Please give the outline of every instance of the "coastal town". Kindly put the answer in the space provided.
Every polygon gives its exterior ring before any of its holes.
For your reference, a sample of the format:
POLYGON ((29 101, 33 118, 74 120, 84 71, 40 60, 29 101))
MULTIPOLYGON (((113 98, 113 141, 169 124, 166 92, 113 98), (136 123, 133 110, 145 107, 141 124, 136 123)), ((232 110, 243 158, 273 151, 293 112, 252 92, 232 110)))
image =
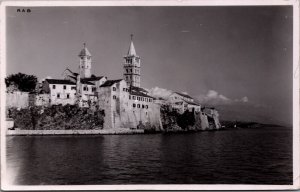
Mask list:
MULTIPOLYGON (((79 59, 79 72, 68 68, 63 73, 63 77, 55 79, 46 78, 38 82, 36 86, 35 91, 31 92, 20 91, 14 83, 7 86, 6 97, 7 118, 11 119, 7 122, 10 129, 13 127, 18 128, 18 126, 11 115, 11 109, 18 110, 39 107, 39 114, 44 112, 45 108, 55 106, 77 105, 80 108, 95 111, 101 109, 104 113, 102 126, 97 129, 108 130, 149 130, 149 129, 158 131, 165 130, 167 126, 175 130, 179 130, 183 128, 176 122, 176 118, 170 118, 170 114, 177 114, 177 116, 187 119, 185 115, 192 116, 193 120, 193 124, 189 125, 187 129, 202 130, 215 130, 221 128, 218 111, 215 108, 203 106, 199 103, 191 96, 183 92, 174 91, 168 96, 163 98, 152 95, 147 89, 141 86, 142 78, 142 62, 136 51, 133 41, 133 35, 131 35, 129 47, 127 54, 123 58, 123 77, 116 79, 110 79, 102 74, 92 74, 92 55, 85 43, 78 55, 79 59), (166 122, 170 123, 166 126, 166 122), (194 125, 196 121, 197 126, 194 125)), ((118 131, 113 132, 118 134, 118 131)), ((48 130, 43 128, 44 131, 48 130)))

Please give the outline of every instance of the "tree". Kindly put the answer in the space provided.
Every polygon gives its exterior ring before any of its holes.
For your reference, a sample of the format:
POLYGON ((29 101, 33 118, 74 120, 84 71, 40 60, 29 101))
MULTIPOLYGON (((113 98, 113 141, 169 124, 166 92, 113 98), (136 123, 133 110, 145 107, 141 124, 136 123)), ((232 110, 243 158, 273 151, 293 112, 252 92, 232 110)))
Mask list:
POLYGON ((14 86, 13 85, 17 87, 19 91, 27 92, 31 92, 35 90, 37 82, 37 77, 33 75, 29 75, 21 73, 16 73, 18 74, 12 74, 5 78, 5 82, 7 87, 12 86, 14 86))

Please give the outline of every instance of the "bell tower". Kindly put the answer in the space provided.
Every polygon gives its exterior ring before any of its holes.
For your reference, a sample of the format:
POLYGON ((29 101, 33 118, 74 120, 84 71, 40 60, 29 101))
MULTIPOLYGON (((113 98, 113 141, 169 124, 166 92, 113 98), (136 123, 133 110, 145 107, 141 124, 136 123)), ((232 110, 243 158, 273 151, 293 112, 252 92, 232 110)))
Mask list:
POLYGON ((123 62, 124 66, 124 79, 127 83, 128 86, 131 86, 140 87, 141 77, 140 57, 137 55, 134 47, 133 40, 133 36, 131 33, 131 40, 129 48, 127 55, 122 58, 124 58, 123 62))
POLYGON ((86 45, 84 42, 83 46, 84 45, 83 49, 80 52, 78 56, 79 56, 80 60, 79 70, 80 74, 80 78, 90 78, 91 76, 91 55, 87 48, 86 49, 86 45))

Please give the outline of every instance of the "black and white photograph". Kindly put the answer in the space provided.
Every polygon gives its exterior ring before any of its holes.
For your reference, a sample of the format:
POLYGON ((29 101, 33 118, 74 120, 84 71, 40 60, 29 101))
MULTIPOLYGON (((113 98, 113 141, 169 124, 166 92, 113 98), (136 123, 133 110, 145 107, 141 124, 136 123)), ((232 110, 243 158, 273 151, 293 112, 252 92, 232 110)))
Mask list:
POLYGON ((59 189, 134 190, 151 189, 155 190, 264 189, 299 189, 299 1, 271 1, 267 4, 244 3, 240 4, 229 1, 205 3, 198 1, 175 1, 150 3, 133 1, 79 2, 18 2, 10 1, 1 5, 1 136, 1 184, 3 190, 40 190, 59 189))

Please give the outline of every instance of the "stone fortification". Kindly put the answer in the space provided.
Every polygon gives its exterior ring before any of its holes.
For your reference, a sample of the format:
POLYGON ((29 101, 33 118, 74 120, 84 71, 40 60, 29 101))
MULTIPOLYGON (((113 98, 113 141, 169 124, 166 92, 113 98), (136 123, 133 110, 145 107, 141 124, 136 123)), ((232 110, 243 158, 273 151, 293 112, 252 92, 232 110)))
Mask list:
POLYGON ((141 99, 137 101, 136 96, 131 95, 126 83, 124 80, 115 80, 106 82, 101 88, 98 97, 99 103, 99 107, 105 110, 106 115, 104 119, 104 129, 114 129, 122 127, 124 128, 141 129, 153 129, 158 130, 161 128, 160 113, 160 106, 148 100, 146 102, 146 95, 140 97, 141 99))
POLYGON ((63 106, 59 105, 57 106, 43 107, 39 106, 24 108, 26 109, 9 108, 7 111, 7 117, 14 119, 14 126, 22 130, 79 130, 86 129, 84 130, 102 129, 103 127, 104 111, 99 109, 97 110, 93 110, 86 108, 81 108, 75 105, 67 105, 63 106))
POLYGON ((29 94, 28 92, 14 91, 15 92, 10 92, 6 93, 6 106, 9 108, 13 107, 20 108, 25 108, 29 106, 29 94))

